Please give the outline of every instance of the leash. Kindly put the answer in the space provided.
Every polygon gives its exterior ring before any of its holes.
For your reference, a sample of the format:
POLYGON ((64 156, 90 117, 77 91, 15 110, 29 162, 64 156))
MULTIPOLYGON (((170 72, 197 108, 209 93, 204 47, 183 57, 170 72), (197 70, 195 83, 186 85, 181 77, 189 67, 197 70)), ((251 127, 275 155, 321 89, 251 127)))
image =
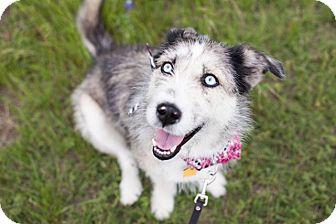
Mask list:
POLYGON ((197 224, 202 211, 203 207, 207 206, 208 202, 208 197, 206 194, 206 190, 207 186, 213 182, 215 180, 218 167, 217 165, 214 171, 209 171, 209 173, 208 177, 204 179, 204 181, 201 193, 198 193, 194 199, 195 206, 194 207, 191 217, 189 221, 189 224, 197 224))
POLYGON ((199 198, 195 204, 194 211, 193 209, 192 215, 190 219, 189 224, 197 224, 202 211, 204 205, 204 201, 203 201, 200 199, 199 198))

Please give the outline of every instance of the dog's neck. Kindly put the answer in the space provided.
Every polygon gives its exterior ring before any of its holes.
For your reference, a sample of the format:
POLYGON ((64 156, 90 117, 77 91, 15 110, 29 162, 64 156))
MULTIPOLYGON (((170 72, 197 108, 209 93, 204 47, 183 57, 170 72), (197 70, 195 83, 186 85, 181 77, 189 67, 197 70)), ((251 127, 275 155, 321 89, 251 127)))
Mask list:
POLYGON ((193 158, 186 157, 182 159, 186 162, 187 166, 192 167, 199 171, 199 170, 207 168, 218 164, 221 165, 225 165, 229 163, 231 161, 236 160, 241 158, 241 153, 242 145, 239 134, 237 134, 227 142, 228 143, 224 146, 222 150, 218 151, 212 155, 207 157, 193 158))

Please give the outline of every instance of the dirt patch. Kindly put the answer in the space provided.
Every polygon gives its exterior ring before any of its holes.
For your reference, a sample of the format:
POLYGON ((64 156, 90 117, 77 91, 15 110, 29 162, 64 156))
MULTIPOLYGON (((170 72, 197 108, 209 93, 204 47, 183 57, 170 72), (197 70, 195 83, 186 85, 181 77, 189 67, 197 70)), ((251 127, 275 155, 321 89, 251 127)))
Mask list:
POLYGON ((15 139, 17 135, 16 132, 16 128, 17 126, 10 109, 9 101, 11 103, 11 107, 18 105, 18 101, 15 95, 6 89, 4 87, 0 86, 0 148, 4 147, 8 145, 15 139))

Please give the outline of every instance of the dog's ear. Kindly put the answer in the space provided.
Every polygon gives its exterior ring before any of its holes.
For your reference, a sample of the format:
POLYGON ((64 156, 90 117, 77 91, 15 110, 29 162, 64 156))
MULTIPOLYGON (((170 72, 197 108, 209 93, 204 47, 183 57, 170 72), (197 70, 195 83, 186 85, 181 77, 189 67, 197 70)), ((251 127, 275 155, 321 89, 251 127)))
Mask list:
POLYGON ((277 77, 282 80, 286 78, 284 70, 281 62, 256 50, 245 44, 234 46, 229 48, 229 52, 231 63, 235 72, 235 81, 236 81, 239 93, 246 93, 255 86, 262 80, 264 74, 269 71, 277 77))
POLYGON ((192 39, 193 40, 197 40, 199 36, 195 29, 194 29, 190 27, 186 28, 173 28, 169 30, 166 37, 168 45, 169 43, 170 45, 182 40, 192 39))

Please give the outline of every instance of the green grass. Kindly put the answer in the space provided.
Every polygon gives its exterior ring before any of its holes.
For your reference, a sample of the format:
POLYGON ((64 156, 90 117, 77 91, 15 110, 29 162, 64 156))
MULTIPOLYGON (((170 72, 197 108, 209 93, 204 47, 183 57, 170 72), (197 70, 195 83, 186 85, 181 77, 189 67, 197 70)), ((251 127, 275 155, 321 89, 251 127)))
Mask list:
MULTIPOLYGON (((282 60, 288 75, 288 80, 282 83, 270 76, 254 90, 252 95, 256 127, 249 141, 245 145, 243 157, 236 167, 228 173, 228 193, 225 198, 217 199, 210 197, 209 205, 204 209, 200 223, 316 223, 326 218, 332 211, 336 202, 336 43, 336 23, 330 9, 314 0, 298 1, 241 0, 193 1, 138 1, 135 9, 128 14, 123 11, 123 1, 108 0, 103 8, 106 26, 118 43, 149 43, 155 45, 163 41, 165 31, 172 26, 192 26, 218 40, 231 44, 245 42, 282 60)), ((15 139, 0 149, 0 204, 9 217, 20 223, 157 223, 150 211, 150 181, 142 177, 145 189, 139 201, 130 207, 122 207, 119 201, 119 191, 120 171, 115 159, 98 153, 73 130, 72 113, 69 97, 72 91, 81 81, 92 62, 88 53, 84 48, 75 27, 74 18, 81 1, 32 0, 15 3, 0 23, 0 117, 7 110, 15 124, 15 139)), ((191 213, 194 194, 178 194, 172 218, 163 223, 186 223, 191 213)))

